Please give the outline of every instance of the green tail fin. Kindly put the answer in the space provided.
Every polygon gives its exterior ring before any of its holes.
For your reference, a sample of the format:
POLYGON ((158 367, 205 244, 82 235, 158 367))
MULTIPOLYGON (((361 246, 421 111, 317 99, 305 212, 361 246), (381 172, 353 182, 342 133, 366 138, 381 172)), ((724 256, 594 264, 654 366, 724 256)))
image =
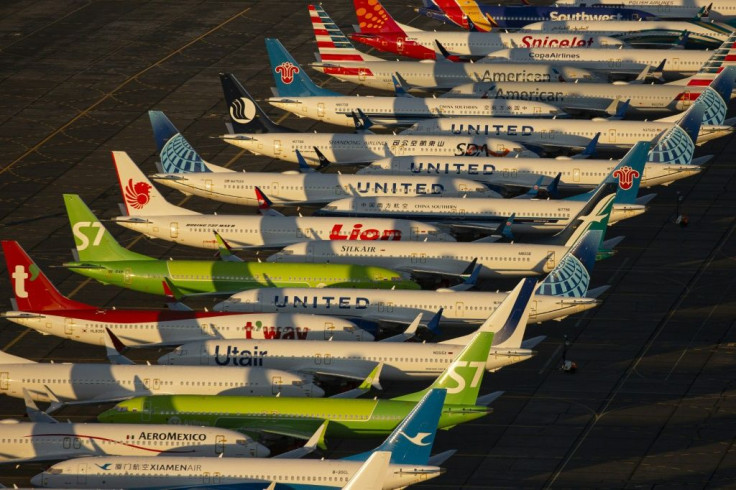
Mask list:
POLYGON ((472 341, 463 349, 455 360, 437 379, 430 387, 422 391, 395 398, 392 400, 407 401, 419 401, 431 388, 443 388, 447 390, 447 395, 445 401, 446 405, 460 404, 471 405, 476 403, 493 339, 495 333, 482 331, 476 333, 472 341))
POLYGON ((78 256, 80 261, 109 261, 132 260, 153 260, 152 258, 126 249, 119 244, 78 195, 72 194, 64 194, 64 199, 73 235, 78 256))

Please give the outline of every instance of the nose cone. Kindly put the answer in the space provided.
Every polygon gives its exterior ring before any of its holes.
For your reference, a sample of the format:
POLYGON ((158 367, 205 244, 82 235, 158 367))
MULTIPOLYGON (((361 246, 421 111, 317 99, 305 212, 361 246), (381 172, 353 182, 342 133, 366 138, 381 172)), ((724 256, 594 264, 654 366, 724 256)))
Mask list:
POLYGON ((316 398, 320 398, 325 396, 325 392, 322 388, 317 385, 313 383, 305 384, 306 391, 309 397, 316 398))
POLYGON ((39 473, 31 478, 30 481, 33 487, 40 487, 44 486, 43 483, 43 474, 45 473, 39 473))
POLYGON ((253 457, 260 458, 265 458, 270 456, 270 449, 265 446, 259 443, 253 442, 251 447, 254 451, 253 457))
POLYGON ((162 365, 170 365, 175 364, 173 361, 174 357, 169 353, 158 358, 157 363, 157 364, 162 365))

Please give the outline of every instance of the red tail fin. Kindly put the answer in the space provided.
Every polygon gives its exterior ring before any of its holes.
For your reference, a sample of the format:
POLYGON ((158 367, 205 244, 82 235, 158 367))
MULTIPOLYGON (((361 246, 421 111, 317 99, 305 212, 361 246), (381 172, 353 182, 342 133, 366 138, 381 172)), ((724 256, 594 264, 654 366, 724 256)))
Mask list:
POLYGON ((362 33, 384 33, 405 34, 403 30, 390 15, 380 2, 380 0, 354 0, 354 7, 358 20, 360 29, 362 33))
POLYGON ((7 267, 18 308, 22 311, 42 311, 72 309, 91 309, 95 307, 74 301, 64 296, 59 292, 22 248, 16 241, 2 241, 2 246, 5 256, 7 267))

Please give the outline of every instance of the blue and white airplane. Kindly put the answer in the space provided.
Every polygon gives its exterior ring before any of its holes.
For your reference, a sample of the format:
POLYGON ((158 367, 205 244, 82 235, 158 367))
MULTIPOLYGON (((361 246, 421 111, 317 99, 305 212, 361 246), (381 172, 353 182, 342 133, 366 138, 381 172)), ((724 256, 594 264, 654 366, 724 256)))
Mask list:
MULTIPOLYGON (((192 460, 181 458, 158 457, 154 460, 143 457, 108 457, 82 458, 56 464, 31 479, 33 486, 61 488, 229 488, 287 488, 336 489, 355 484, 356 475, 366 464, 376 453, 380 454, 379 467, 387 466, 384 473, 376 475, 382 483, 378 488, 387 489, 401 488, 439 476, 444 471, 438 466, 453 453, 448 451, 431 458, 431 452, 446 394, 446 389, 433 389, 428 391, 415 407, 380 446, 371 451, 336 460, 280 459, 249 458, 245 459, 223 458, 199 458, 192 460), (385 461, 385 452, 390 454, 389 462, 385 461)), ((356 477, 364 481, 365 477, 356 477)))

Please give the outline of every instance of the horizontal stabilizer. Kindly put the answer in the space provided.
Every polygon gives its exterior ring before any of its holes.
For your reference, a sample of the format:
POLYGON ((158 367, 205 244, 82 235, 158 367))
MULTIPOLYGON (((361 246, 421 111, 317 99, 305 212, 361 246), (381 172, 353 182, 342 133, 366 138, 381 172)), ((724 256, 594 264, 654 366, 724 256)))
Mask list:
POLYGON ((610 287, 609 285, 599 287, 595 288, 588 291, 588 297, 591 298, 597 298, 607 291, 610 287))
POLYGON ((428 462, 428 465, 433 466, 440 466, 457 452, 457 450, 453 449, 452 450, 448 450, 438 454, 431 456, 428 462))
POLYGON ((539 336, 536 336, 522 341, 521 347, 525 349, 532 349, 538 345, 544 340, 545 340, 547 336, 543 335, 539 336))
POLYGON ((489 394, 484 395, 477 397, 476 405, 483 406, 488 406, 505 393, 504 391, 496 391, 489 394))

